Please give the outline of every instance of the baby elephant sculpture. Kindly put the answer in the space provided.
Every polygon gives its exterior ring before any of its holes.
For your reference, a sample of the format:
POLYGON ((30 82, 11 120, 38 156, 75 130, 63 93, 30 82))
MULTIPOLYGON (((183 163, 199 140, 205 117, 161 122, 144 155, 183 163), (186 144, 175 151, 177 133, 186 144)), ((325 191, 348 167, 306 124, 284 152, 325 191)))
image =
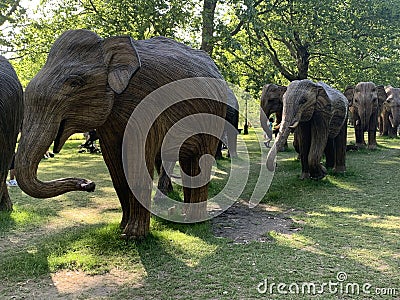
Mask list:
POLYGON ((295 129, 300 154, 302 169, 301 178, 321 179, 327 174, 326 170, 321 164, 321 159, 325 150, 326 160, 326 166, 332 168, 337 172, 344 172, 346 169, 345 165, 346 147, 348 102, 345 96, 341 93, 322 82, 314 83, 309 80, 301 80, 299 81, 294 81, 288 86, 283 98, 283 117, 278 136, 273 146, 268 155, 267 162, 267 168, 271 171, 275 169, 274 160, 277 154, 277 150, 285 143, 291 130, 295 129))
MULTIPOLYGON (((16 160, 16 172, 20 187, 29 195, 39 198, 53 197, 71 191, 93 191, 95 186, 90 180, 76 178, 69 178, 43 182, 37 178, 38 164, 46 151, 54 141, 54 152, 59 152, 67 139, 74 133, 96 129, 101 143, 103 156, 122 207, 122 217, 121 226, 124 238, 136 238, 145 236, 149 232, 150 212, 145 206, 150 205, 152 180, 147 176, 153 176, 155 160, 159 154, 164 138, 171 127, 183 120, 193 119, 197 114, 213 115, 223 120, 200 125, 200 129, 217 128, 214 135, 201 132, 184 140, 179 149, 170 155, 179 154, 179 163, 184 173, 193 178, 201 174, 211 174, 211 164, 204 165, 200 171, 199 160, 205 155, 215 155, 218 143, 218 136, 222 135, 226 113, 226 103, 203 98, 185 98, 180 102, 167 107, 150 125, 148 133, 144 138, 139 140, 143 132, 142 123, 148 120, 148 115, 162 107, 170 94, 161 94, 155 100, 147 95, 163 87, 182 79, 202 77, 213 78, 223 81, 223 77, 212 60, 205 52, 192 49, 178 42, 162 37, 146 40, 136 41, 127 36, 120 36, 103 39, 96 34, 87 30, 68 30, 54 42, 44 66, 26 88, 25 97, 26 112, 24 118, 22 133, 16 160), (128 139, 128 146, 138 147, 140 155, 129 161, 129 185, 124 170, 123 149, 124 133, 131 115, 139 108, 147 112, 131 122, 141 131, 128 139), (140 194, 133 193, 129 186, 139 189, 140 194)), ((192 185, 184 187, 185 202, 200 203, 197 207, 203 208, 208 196, 208 183, 196 187, 192 185)), ((215 92, 209 85, 197 80, 199 91, 215 92)), ((186 214, 195 218, 205 210, 193 210, 193 204, 186 214)), ((189 86, 178 91, 185 97, 192 94, 189 86)), ((191 130, 186 127, 179 126, 175 128, 185 134, 191 130)))
POLYGON ((8 211, 12 210, 12 203, 9 196, 6 183, 6 180, 14 153, 18 135, 23 116, 23 93, 22 88, 16 73, 10 63, 2 56, 0 56, 0 138, 1 147, 0 152, 0 211, 8 211))
MULTIPOLYGON (((262 111, 260 114, 260 122, 262 127, 264 131, 268 134, 269 128, 269 118, 271 114, 275 113, 276 118, 275 123, 277 124, 271 134, 274 133, 276 134, 279 130, 279 127, 282 121, 283 102, 282 98, 287 89, 286 86, 282 86, 274 84, 267 84, 263 86, 260 102, 260 107, 262 111)), ((285 151, 288 146, 286 142, 279 151, 285 151)))
POLYGON ((400 88, 395 88, 391 86, 386 86, 385 90, 387 98, 383 103, 379 117, 379 131, 382 136, 396 137, 397 135, 398 128, 400 124, 400 88))
POLYGON ((365 148, 366 144, 364 138, 364 132, 368 132, 368 149, 376 149, 377 145, 376 138, 376 134, 378 122, 378 116, 381 104, 386 100, 386 94, 383 86, 378 86, 371 82, 360 82, 354 87, 351 86, 346 88, 345 94, 349 102, 349 107, 353 120, 355 130, 356 142, 356 146, 360 148, 365 148))

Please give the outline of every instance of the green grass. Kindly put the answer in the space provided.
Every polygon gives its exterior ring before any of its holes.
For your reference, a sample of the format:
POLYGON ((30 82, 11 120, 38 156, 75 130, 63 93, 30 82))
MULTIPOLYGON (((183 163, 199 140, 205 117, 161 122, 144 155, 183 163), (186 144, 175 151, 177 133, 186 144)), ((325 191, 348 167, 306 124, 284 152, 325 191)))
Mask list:
MULTIPOLYGON (((335 282, 337 272, 347 272, 348 282, 369 283, 375 288, 397 288, 397 297, 383 297, 383 299, 400 298, 400 220, 399 197, 400 140, 378 137, 379 148, 375 151, 364 150, 348 153, 347 166, 348 170, 345 175, 330 174, 321 181, 303 181, 299 180, 300 164, 293 149, 279 154, 277 170, 269 191, 262 201, 291 217, 302 229, 291 235, 270 232, 271 243, 234 244, 229 240, 213 236, 210 222, 183 226, 152 217, 150 234, 144 241, 127 243, 119 238, 121 210, 101 154, 77 154, 78 139, 69 140, 61 152, 55 158, 42 161, 39 168, 39 177, 44 180, 73 176, 93 179, 98 186, 93 194, 75 192, 49 199, 33 199, 17 188, 10 188, 15 210, 11 213, 0 213, 0 280, 0 298, 10 298, 17 286, 24 282, 46 278, 53 273, 64 269, 79 270, 89 274, 106 274, 114 269, 125 270, 133 277, 106 298, 115 299, 339 299, 339 295, 324 294, 315 296, 264 294, 257 293, 257 285, 265 279, 270 282, 286 284, 308 282, 324 283, 335 282)), ((248 201, 256 181, 259 170, 258 147, 253 131, 245 138, 252 160, 249 183, 240 198, 248 201)), ((210 195, 216 194, 225 184, 224 178, 212 180, 210 195)), ((219 178, 229 169, 229 159, 223 159, 218 162, 219 178)), ((361 296, 346 297, 360 299, 377 299, 377 295, 361 296)), ((182 198, 182 191, 178 189, 173 193, 176 199, 182 198)), ((349 142, 354 141, 354 133, 349 132, 349 142)))

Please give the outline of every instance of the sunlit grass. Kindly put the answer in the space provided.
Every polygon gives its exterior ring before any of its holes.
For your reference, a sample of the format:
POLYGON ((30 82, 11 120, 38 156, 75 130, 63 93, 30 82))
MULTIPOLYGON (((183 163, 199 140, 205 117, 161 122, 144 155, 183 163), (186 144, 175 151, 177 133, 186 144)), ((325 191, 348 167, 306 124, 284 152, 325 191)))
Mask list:
MULTIPOLYGON (((246 245, 234 244, 229 240, 213 237, 210 222, 188 225, 174 224, 152 216, 150 235, 142 241, 128 242, 120 239, 121 208, 101 155, 97 154, 78 154, 78 147, 82 140, 79 135, 66 143, 61 153, 52 159, 42 160, 39 169, 39 176, 43 181, 64 177, 81 177, 94 180, 97 184, 95 193, 73 192, 50 199, 33 199, 16 188, 10 188, 15 210, 11 213, 0 213, 0 278, 10 287, 0 290, 0 298, 10 298, 14 293, 14 287, 20 283, 65 270, 78 270, 93 275, 105 274, 117 269, 132 275, 132 279, 110 295, 110 299, 265 299, 267 295, 257 293, 256 286, 266 278, 282 283, 317 281, 324 282, 334 281, 338 272, 346 272, 352 282, 368 282, 379 287, 400 287, 400 221, 399 200, 400 139, 378 138, 379 148, 375 151, 364 150, 347 153, 347 172, 343 175, 336 175, 331 172, 322 181, 300 180, 301 166, 292 147, 292 135, 289 141, 290 151, 278 154, 278 167, 270 188, 262 202, 274 214, 282 214, 293 219, 298 230, 289 235, 273 231, 265 234, 270 242, 252 242, 246 245)), ((250 134, 243 137, 247 144, 252 162, 249 181, 240 198, 248 201, 256 182, 260 167, 260 146, 251 129, 250 134)), ((224 187, 230 168, 230 159, 218 160, 214 170, 214 178, 210 185, 209 196, 215 195, 224 187)), ((271 296, 272 299, 309 299, 300 295, 271 296)), ((175 185, 172 197, 183 201, 182 188, 175 185)), ((327 295, 317 299, 338 299, 337 295, 327 295)), ((348 141, 354 143, 354 134, 350 129, 348 141)), ((179 169, 175 168, 174 174, 179 174, 179 169)))

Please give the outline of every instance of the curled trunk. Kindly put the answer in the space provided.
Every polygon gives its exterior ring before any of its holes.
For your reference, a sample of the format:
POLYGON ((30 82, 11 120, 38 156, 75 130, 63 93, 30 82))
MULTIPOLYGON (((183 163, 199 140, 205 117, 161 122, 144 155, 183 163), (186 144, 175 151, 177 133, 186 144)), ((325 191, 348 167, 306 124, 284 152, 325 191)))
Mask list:
POLYGON ((37 178, 37 172, 39 164, 44 155, 49 148, 53 140, 57 133, 57 127, 53 128, 50 121, 47 126, 40 125, 36 124, 35 128, 23 128, 21 139, 16 157, 15 165, 16 175, 20 188, 29 195, 36 198, 48 198, 60 195, 70 191, 94 191, 95 187, 94 183, 85 179, 75 178, 67 178, 45 182, 42 181, 37 178), (40 136, 34 136, 31 132, 42 133, 40 136))

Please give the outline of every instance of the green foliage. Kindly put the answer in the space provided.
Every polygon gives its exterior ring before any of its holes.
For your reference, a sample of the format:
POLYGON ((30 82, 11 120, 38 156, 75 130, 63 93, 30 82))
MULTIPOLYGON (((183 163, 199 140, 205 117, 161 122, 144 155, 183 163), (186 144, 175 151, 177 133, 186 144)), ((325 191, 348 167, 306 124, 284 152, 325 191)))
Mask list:
MULTIPOLYGON (((287 84, 293 79, 309 78, 316 81, 322 80, 340 89, 360 81, 373 81, 379 84, 391 84, 395 86, 400 84, 398 72, 400 62, 399 39, 400 17, 400 0, 383 1, 379 0, 346 1, 330 0, 326 1, 306 0, 265 1, 257 0, 218 0, 214 18, 213 43, 213 58, 227 80, 244 88, 254 97, 258 98, 263 84, 270 83, 287 84)), ((42 1, 35 18, 30 19, 22 14, 15 14, 12 35, 6 40, 16 52, 15 66, 24 86, 34 76, 43 64, 49 49, 56 38, 66 29, 83 28, 92 30, 104 37, 112 35, 128 34, 137 39, 144 39, 159 35, 171 37, 197 48, 201 46, 203 1, 155 0, 112 0, 108 1, 92 0, 60 0, 56 1, 42 1)))

